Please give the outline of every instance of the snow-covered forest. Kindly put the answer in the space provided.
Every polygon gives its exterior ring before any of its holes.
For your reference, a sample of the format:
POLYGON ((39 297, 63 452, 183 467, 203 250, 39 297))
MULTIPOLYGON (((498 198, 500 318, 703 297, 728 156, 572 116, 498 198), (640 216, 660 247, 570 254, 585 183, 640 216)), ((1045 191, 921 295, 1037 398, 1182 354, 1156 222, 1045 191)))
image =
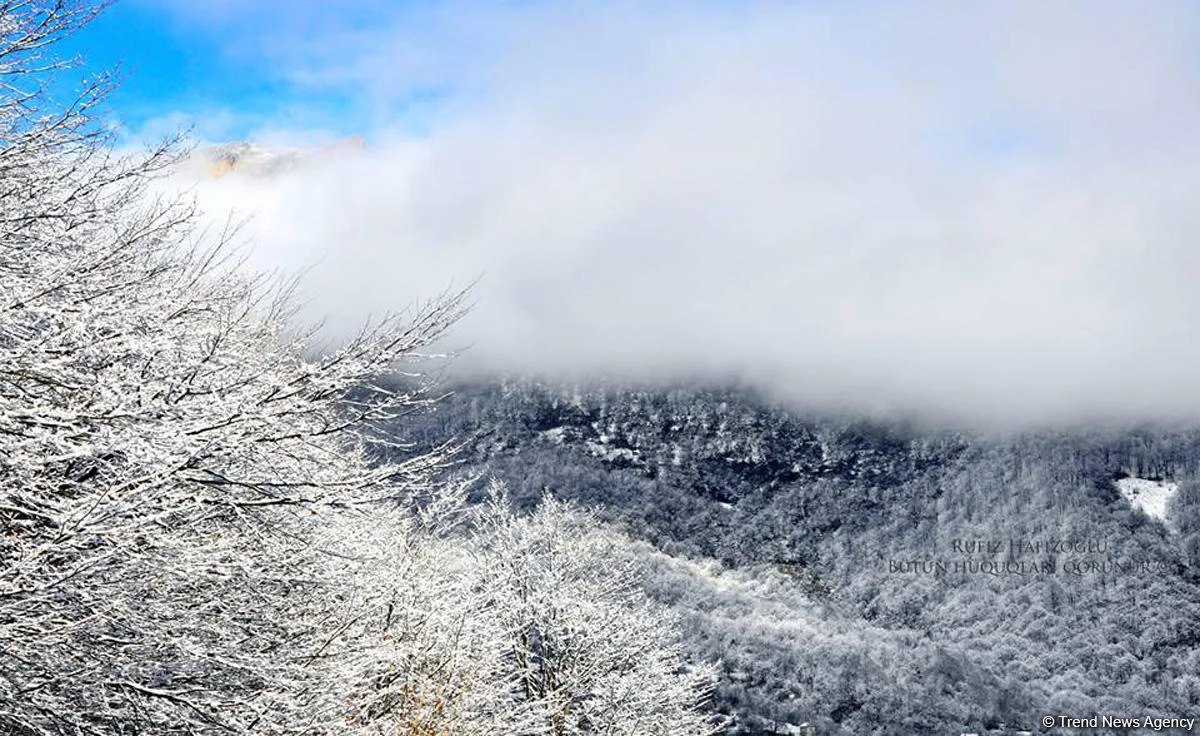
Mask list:
POLYGON ((826 415, 782 407, 747 387, 582 386, 517 379, 463 385, 433 412, 406 424, 411 436, 425 447, 452 436, 466 439, 466 469, 506 479, 513 502, 532 509, 549 489, 564 500, 600 508, 602 517, 647 543, 640 552, 651 566, 649 593, 680 613, 688 651, 719 666, 714 706, 734 718, 732 733, 803 733, 798 724, 813 723, 821 734, 1035 733, 1045 713, 1113 713, 1168 718, 1195 711, 1200 697, 1200 433, 1194 425, 1083 427, 1001 434, 951 430, 912 423, 826 415), (1160 518, 1123 488, 1168 488, 1178 483, 1160 518))
POLYGON ((243 270, 234 231, 199 230, 189 201, 155 197, 153 183, 182 155, 176 140, 139 155, 117 152, 98 114, 111 80, 55 56, 62 39, 90 20, 100 6, 55 0, 7 0, 0 4, 0 565, 0 732, 17 736, 104 734, 697 734, 714 724, 700 708, 710 686, 710 669, 682 652, 675 617, 637 587, 643 571, 620 536, 583 513, 548 499, 533 515, 514 516, 499 485, 490 485, 490 502, 467 509, 462 498, 480 479, 446 483, 435 476, 455 449, 445 445, 392 461, 379 450, 402 451, 403 439, 379 436, 382 424, 428 403, 427 386, 397 390, 391 374, 419 375, 421 352, 461 316, 464 294, 450 293, 370 324, 338 346, 323 347, 292 316, 288 285, 243 270), (77 96, 61 97, 83 75, 90 80, 77 96))

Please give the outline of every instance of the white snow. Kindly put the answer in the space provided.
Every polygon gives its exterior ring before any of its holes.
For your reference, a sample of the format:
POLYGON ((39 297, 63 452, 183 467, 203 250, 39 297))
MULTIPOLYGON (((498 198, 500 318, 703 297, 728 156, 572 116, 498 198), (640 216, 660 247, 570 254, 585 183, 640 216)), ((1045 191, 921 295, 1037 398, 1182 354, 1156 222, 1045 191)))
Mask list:
POLYGON ((585 444, 590 454, 609 462, 614 462, 623 461, 631 463, 636 462, 639 458, 638 454, 634 451, 627 448, 617 448, 611 447, 606 444, 609 439, 606 435, 601 435, 599 443, 589 439, 585 444))
POLYGON ((1117 480, 1117 486, 1122 496, 1128 500, 1133 507, 1140 510, 1148 516, 1161 520, 1166 520, 1166 504, 1176 493, 1178 489, 1178 483, 1163 481, 1157 481, 1130 477, 1117 480))
POLYGON ((540 435, 547 440, 557 445, 563 444, 565 437, 566 427, 561 426, 550 429, 541 432, 540 435))

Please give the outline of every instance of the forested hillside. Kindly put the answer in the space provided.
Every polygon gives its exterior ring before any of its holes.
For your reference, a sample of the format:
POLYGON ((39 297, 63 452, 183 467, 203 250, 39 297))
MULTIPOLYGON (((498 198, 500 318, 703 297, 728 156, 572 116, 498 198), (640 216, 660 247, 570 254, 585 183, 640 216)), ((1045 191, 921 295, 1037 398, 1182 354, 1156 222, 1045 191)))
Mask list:
POLYGON ((916 733, 1034 727, 1044 713, 1102 713, 1172 717, 1200 705, 1200 525, 1196 524, 1200 431, 1193 428, 1146 427, 988 435, 923 429, 914 424, 856 420, 798 413, 739 389, 571 387, 512 381, 460 386, 428 416, 405 419, 405 432, 430 446, 454 436, 469 438, 458 473, 485 470, 507 481, 517 501, 531 506, 547 489, 557 497, 603 507, 602 514, 648 543, 644 551, 656 568, 653 593, 685 616, 692 651, 722 664, 717 706, 737 716, 745 733, 783 732, 784 724, 814 723, 831 733, 916 733), (1113 480, 1125 475, 1182 481, 1166 522, 1148 518, 1119 495, 1113 480))

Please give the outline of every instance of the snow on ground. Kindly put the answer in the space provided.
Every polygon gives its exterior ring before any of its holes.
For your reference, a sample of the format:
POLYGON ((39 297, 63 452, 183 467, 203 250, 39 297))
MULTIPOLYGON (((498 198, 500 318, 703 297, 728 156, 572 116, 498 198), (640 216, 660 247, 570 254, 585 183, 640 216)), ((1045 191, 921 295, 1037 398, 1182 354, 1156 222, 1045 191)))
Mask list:
POLYGON ((608 438, 602 435, 600 443, 589 439, 585 443, 589 454, 611 463, 622 462, 633 464, 639 459, 638 453, 630 449, 608 446, 608 438))
POLYGON ((1178 483, 1163 481, 1157 481, 1130 477, 1117 480, 1117 486, 1122 496, 1128 500, 1133 507, 1142 511, 1147 515, 1156 519, 1165 520, 1167 503, 1174 496, 1178 489, 1178 483))
POLYGON ((561 426, 539 432, 541 436, 554 444, 559 445, 563 444, 565 439, 566 428, 561 426))

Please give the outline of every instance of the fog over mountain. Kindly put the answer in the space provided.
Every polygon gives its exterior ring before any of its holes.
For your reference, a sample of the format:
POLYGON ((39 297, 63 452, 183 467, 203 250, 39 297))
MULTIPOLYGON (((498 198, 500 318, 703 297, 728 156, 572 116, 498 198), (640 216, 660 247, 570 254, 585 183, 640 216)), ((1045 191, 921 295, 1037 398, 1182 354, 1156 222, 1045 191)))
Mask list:
MULTIPOLYGON (((365 317, 476 279, 476 309, 455 331, 455 346, 470 346, 456 370, 654 378, 742 376, 804 403, 1017 423, 1083 418, 1176 419, 1200 412, 1199 212, 1192 201, 1200 183, 1197 9, 1184 3, 679 4, 533 2, 486 8, 462 3, 405 11, 420 18, 311 43, 284 33, 269 53, 296 62, 305 84, 340 87, 378 102, 381 115, 362 150, 352 147, 264 177, 236 171, 200 185, 200 201, 215 215, 232 208, 251 214, 256 266, 307 272, 305 313, 344 331, 365 317), (416 133, 410 119, 388 113, 420 91, 436 91, 416 133)), ((283 121, 261 140, 304 138, 283 121)))

